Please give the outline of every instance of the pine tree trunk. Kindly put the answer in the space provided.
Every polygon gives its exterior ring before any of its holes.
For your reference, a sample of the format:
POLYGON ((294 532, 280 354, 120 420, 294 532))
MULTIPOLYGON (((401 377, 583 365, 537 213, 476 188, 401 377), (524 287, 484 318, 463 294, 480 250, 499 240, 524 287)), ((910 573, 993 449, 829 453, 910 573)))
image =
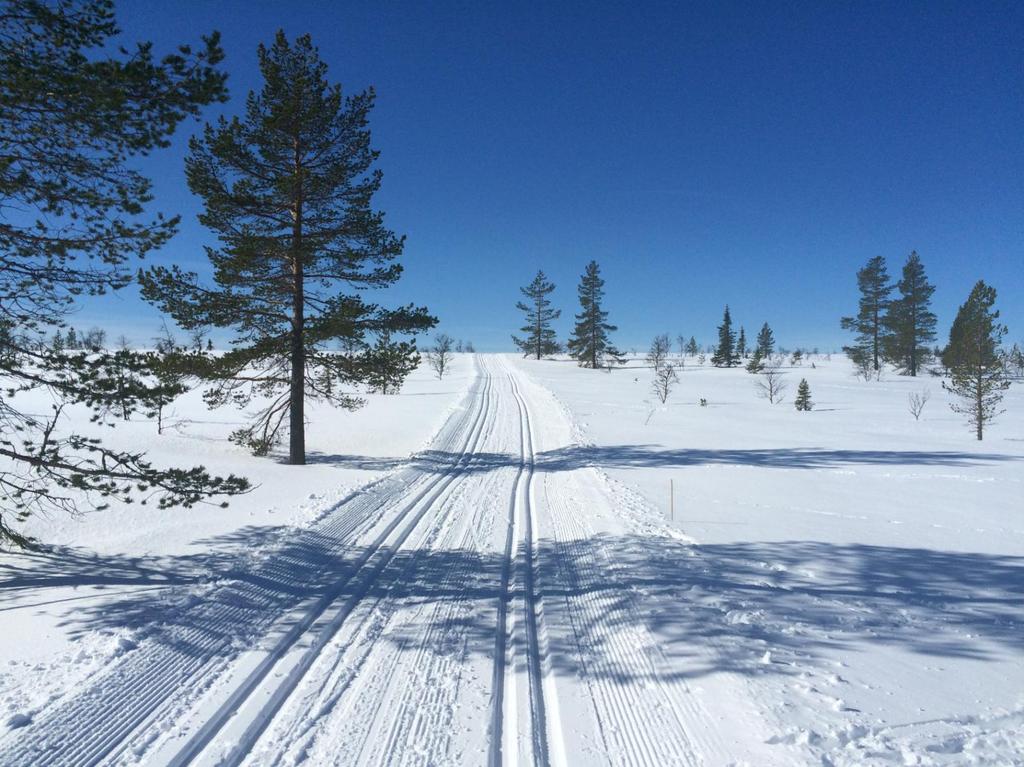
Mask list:
POLYGON ((873 342, 873 362, 874 370, 879 370, 879 313, 876 307, 873 316, 873 324, 872 328, 873 342))
POLYGON ((293 264, 293 310, 291 348, 290 405, 289 423, 290 437, 289 463, 293 465, 305 465, 304 419, 304 372, 305 364, 303 314, 304 310, 303 293, 303 277, 301 257, 297 252, 293 264))
POLYGON ((298 142, 296 139, 295 152, 295 164, 296 182, 292 245, 293 293, 293 307, 291 347, 290 406, 289 420, 290 438, 289 465, 305 465, 304 414, 304 383, 305 361, 304 338, 304 266, 302 258, 302 206, 301 167, 298 142))
POLYGON ((542 336, 542 323, 540 313, 540 309, 538 306, 537 312, 536 335, 536 358, 539 362, 541 358, 542 336))
POLYGON ((983 368, 979 367, 979 371, 976 383, 976 396, 975 403, 976 411, 975 415, 976 419, 976 434, 978 442, 983 440, 983 425, 984 421, 983 406, 983 368))
POLYGON ((917 317, 916 306, 912 306, 910 322, 910 339, 911 343, 910 356, 910 377, 917 377, 917 317))

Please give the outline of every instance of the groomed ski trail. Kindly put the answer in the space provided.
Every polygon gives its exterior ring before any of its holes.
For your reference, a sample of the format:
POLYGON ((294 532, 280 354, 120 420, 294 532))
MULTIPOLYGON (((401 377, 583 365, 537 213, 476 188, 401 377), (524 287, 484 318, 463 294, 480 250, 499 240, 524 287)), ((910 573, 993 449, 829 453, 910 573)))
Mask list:
POLYGON ((558 465, 544 456, 571 441, 572 423, 555 399, 503 356, 476 356, 479 373, 465 400, 423 454, 339 503, 254 566, 241 558, 226 583, 91 681, 91 687, 66 696, 0 744, 0 764, 79 765, 109 764, 206 765, 533 765, 559 767, 576 764, 707 765, 742 761, 748 754, 722 732, 722 725, 661 653, 644 620, 644 607, 621 576, 612 539, 634 523, 619 511, 600 475, 591 467, 558 465))

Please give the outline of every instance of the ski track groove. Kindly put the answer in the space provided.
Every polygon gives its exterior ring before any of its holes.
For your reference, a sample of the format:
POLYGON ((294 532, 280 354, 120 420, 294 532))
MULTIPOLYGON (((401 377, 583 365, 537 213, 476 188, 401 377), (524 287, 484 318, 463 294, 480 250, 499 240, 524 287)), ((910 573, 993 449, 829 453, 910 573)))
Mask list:
MULTIPOLYGON (((11 743, 0 745, 0 764, 67 765, 93 765, 113 761, 131 745, 132 734, 203 696, 205 685, 186 702, 175 700, 193 680, 217 676, 236 656, 231 647, 239 638, 228 631, 234 626, 248 626, 247 636, 261 635, 296 603, 280 595, 282 589, 297 597, 323 574, 326 561, 345 551, 354 535, 371 528, 395 506, 401 505, 420 485, 440 481, 447 474, 431 474, 411 465, 357 490, 335 504, 312 529, 299 531, 295 540, 285 542, 269 562, 256 564, 261 574, 245 572, 246 562, 228 575, 236 579, 220 587, 196 608, 200 620, 127 654, 101 675, 96 686, 77 696, 57 702, 37 718, 38 725, 19 731, 11 743), (275 585, 269 574, 282 576, 275 585)), ((464 399, 465 406, 443 426, 432 448, 441 451, 454 447, 472 421, 456 463, 463 461, 474 432, 483 417, 478 383, 464 399)))
MULTIPOLYGON (((710 716, 687 688, 680 694, 662 678, 658 668, 662 655, 628 589, 620 584, 615 590, 607 587, 617 581, 616 570, 600 537, 593 533, 578 499, 586 496, 573 486, 563 486, 560 493, 549 492, 546 481, 544 495, 553 536, 570 562, 554 561, 566 588, 565 607, 595 710, 595 716, 608 760, 623 764, 674 764, 696 766, 703 762, 695 754, 724 754, 724 750, 710 716), (644 688, 656 690, 658 701, 653 703, 644 688), (645 686, 628 677, 638 677, 651 683, 645 686)), ((597 484, 601 482, 591 469, 584 470, 597 484)))
MULTIPOLYGON (((460 678, 465 668, 464 664, 453 663, 453 655, 446 653, 431 652, 427 649, 435 642, 435 636, 440 635, 442 645, 448 636, 458 639, 457 631, 453 631, 458 615, 472 611, 471 600, 463 597, 436 604, 418 648, 412 668, 426 667, 425 684, 405 687, 395 718, 391 721, 385 747, 379 750, 377 764, 387 764, 387 755, 410 753, 409 743, 419 744, 413 764, 433 764, 446 752, 451 740, 450 722, 454 711, 460 678), (406 750, 398 751, 398 744, 404 732, 406 750), (422 705, 431 698, 431 706, 422 705), (449 683, 455 677, 456 684, 449 683)), ((482 505, 474 503, 472 519, 465 515, 458 531, 456 549, 466 551, 480 550, 476 534, 488 517, 481 517, 482 505)), ((449 570, 442 584, 456 583, 472 574, 472 563, 467 556, 461 560, 462 570, 449 570)), ((491 477, 487 484, 477 488, 476 496, 487 497, 491 485, 501 483, 501 477, 491 477)), ((463 636, 461 644, 461 657, 465 656, 469 638, 463 636)), ((504 601, 504 591, 498 590, 499 601, 504 601)), ((493 742, 495 735, 493 731, 489 734, 493 742)), ((493 509, 488 507, 493 518, 493 509)))
POLYGON ((275 649, 245 680, 170 763, 170 767, 184 767, 213 743, 218 733, 239 708, 254 695, 288 651, 304 637, 315 622, 344 596, 343 605, 323 629, 316 630, 311 646, 302 652, 297 662, 274 687, 269 700, 260 707, 226 757, 218 761, 218 765, 239 765, 255 746, 271 721, 302 681, 318 657, 364 599, 406 541, 452 484, 465 473, 459 468, 468 465, 486 427, 491 384, 490 376, 485 376, 481 404, 459 457, 450 470, 432 478, 412 500, 406 502, 403 509, 361 556, 354 573, 337 584, 337 588, 322 597, 311 617, 291 630, 281 647, 275 649), (351 595, 344 595, 342 590, 360 576, 365 574, 365 582, 361 582, 351 595), (391 534, 403 524, 411 514, 411 519, 392 541, 391 534), (381 562, 369 564, 379 553, 381 562))
POLYGON ((549 656, 547 629, 544 614, 544 600, 537 581, 539 539, 532 496, 535 465, 534 438, 529 410, 513 374, 508 371, 508 377, 520 415, 520 465, 514 488, 515 497, 521 499, 521 515, 523 519, 522 554, 520 568, 522 572, 526 646, 525 665, 527 669, 533 750, 533 763, 542 767, 561 767, 566 764, 557 697, 549 656))
MULTIPOLYGON (((338 673, 327 673, 328 683, 306 697, 318 700, 300 704, 300 714, 291 713, 292 724, 277 740, 287 743, 291 737, 301 738, 304 743, 313 740, 312 748, 317 748, 318 731, 329 725, 320 718, 333 710, 343 695, 354 701, 359 697, 348 690, 369 656, 378 647, 377 642, 389 627, 393 617, 401 608, 402 600, 392 594, 401 583, 415 582, 417 569, 436 547, 450 548, 453 540, 461 541, 455 548, 464 549, 463 543, 471 534, 474 526, 461 517, 461 525, 447 525, 467 488, 472 489, 469 475, 463 474, 443 504, 438 504, 439 513, 421 541, 411 548, 411 556, 400 570, 387 579, 389 586, 369 607, 352 635, 360 640, 341 650, 342 659, 333 664, 338 673), (345 659, 350 652, 360 655, 354 660, 345 659), (367 636, 366 624, 371 624, 372 636, 367 636), (308 712, 315 707, 315 715, 309 717, 308 712)), ((452 674, 433 672, 439 655, 426 651, 436 634, 450 629, 456 613, 464 612, 469 597, 435 602, 425 633, 419 639, 411 669, 426 669, 428 678, 443 680, 443 686, 454 694, 458 686, 449 684, 452 674)), ((387 742, 394 745, 402 731, 401 725, 413 711, 413 723, 422 723, 421 708, 407 703, 417 691, 428 696, 433 695, 434 685, 411 684, 403 687, 403 694, 395 713, 389 716, 390 731, 387 742)), ((383 663, 371 667, 373 689, 388 690, 399 663, 401 653, 391 653, 383 663)), ((458 569, 449 569, 440 583, 442 593, 448 593, 448 589, 470 576, 470 563, 466 557, 458 569)), ((372 714, 370 727, 361 730, 352 717, 341 717, 355 734, 362 733, 361 754, 376 717, 372 714)), ((428 756, 437 752, 435 739, 416 740, 418 750, 428 756)), ((434 721, 430 734, 445 734, 441 721, 434 721)), ((430 710, 452 712, 455 700, 449 697, 450 706, 444 709, 437 703, 430 710)), ((407 623, 417 624, 424 610, 421 606, 407 623)), ((397 749, 377 748, 378 754, 395 756, 397 749)), ((388 697, 386 693, 378 698, 376 712, 388 697)), ((481 435, 481 443, 491 436, 493 428, 481 435)), ((485 478, 481 490, 495 481, 485 478)), ((338 738, 338 742, 347 742, 349 738, 338 738)), ((447 667, 451 661, 442 657, 447 667)), ((283 762, 283 754, 275 762, 283 762)))
POLYGON ((698 765, 727 755, 722 739, 701 701, 682 680, 666 680, 660 670, 668 664, 603 540, 585 519, 585 488, 603 496, 605 490, 593 469, 550 475, 541 469, 545 518, 553 539, 542 542, 537 521, 535 433, 527 400, 508 362, 500 360, 501 379, 482 358, 474 357, 478 375, 458 412, 451 414, 427 450, 451 457, 430 467, 408 465, 349 494, 322 513, 317 521, 287 538, 263 561, 243 557, 198 604, 173 608, 171 621, 185 619, 121 657, 86 692, 51 703, 30 726, 0 745, 0 764, 89 767, 102 763, 137 763, 163 747, 174 767, 217 755, 217 765, 318 763, 325 756, 335 763, 434 765, 464 759, 452 732, 473 638, 463 627, 478 608, 495 613, 486 759, 489 767, 518 764, 520 755, 538 767, 566 767, 567 761, 544 602, 565 624, 565 645, 578 664, 606 762, 627 765, 698 765), (499 573, 485 581, 487 608, 476 606, 481 597, 457 589, 485 569, 480 528, 507 525, 493 553, 504 552, 499 573), (414 605, 408 595, 433 552, 462 553, 431 588, 450 596, 414 605), (500 449, 518 442, 518 466, 474 473, 472 467, 484 460, 481 446, 493 439, 500 449), (166 736, 174 719, 208 702, 211 710, 176 747, 166 736), (262 658, 234 679, 228 673, 243 651, 256 651, 262 658), (510 482, 508 509, 491 501, 510 482), (402 627, 412 634, 394 645, 387 634, 402 627), (545 548, 562 552, 545 568, 545 548))

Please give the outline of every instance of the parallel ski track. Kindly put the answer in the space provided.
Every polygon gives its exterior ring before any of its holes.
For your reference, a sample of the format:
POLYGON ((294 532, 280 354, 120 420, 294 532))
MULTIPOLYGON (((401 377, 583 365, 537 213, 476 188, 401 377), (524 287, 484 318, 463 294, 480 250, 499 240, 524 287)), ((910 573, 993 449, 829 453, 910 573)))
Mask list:
MULTIPOLYGON (((380 638, 401 605, 402 590, 415 581, 417 571, 436 550, 457 550, 460 555, 438 583, 431 583, 429 588, 452 597, 435 600, 425 621, 426 629, 415 642, 413 661, 403 664, 438 684, 406 684, 397 701, 388 707, 385 741, 374 744, 373 752, 381 761, 406 763, 409 759, 427 764, 450 746, 449 718, 456 702, 448 696, 447 705, 438 697, 456 693, 461 666, 448 655, 440 656, 431 650, 439 641, 437 637, 458 624, 455 615, 469 608, 470 597, 459 599, 456 592, 475 575, 469 555, 472 548, 464 545, 479 523, 477 504, 468 507, 457 497, 464 487, 474 487, 464 472, 457 490, 455 484, 425 531, 409 549, 411 555, 389 567, 379 580, 386 585, 374 589, 377 596, 364 602, 346 630, 344 645, 317 661, 317 673, 309 673, 312 681, 297 702, 289 703, 288 722, 267 732, 283 749, 259 754, 260 764, 279 764, 306 758, 323 728, 329 726, 328 717, 341 728, 331 729, 331 741, 346 746, 344 753, 325 755, 321 749, 332 751, 330 743, 316 742, 316 756, 337 763, 353 758, 352 746, 360 731, 367 738, 379 716, 402 654, 391 649, 385 657, 369 664, 366 659, 379 648, 380 638), (377 691, 373 709, 367 710, 367 698, 357 694, 353 683, 377 691), (416 744, 410 750, 402 747, 410 742, 416 744)), ((493 472, 473 476, 485 485, 477 488, 478 494, 491 485, 493 472)), ((471 455, 467 468, 478 461, 471 455)), ((490 418, 491 427, 500 419, 490 418)), ((481 439, 489 439, 492 428, 481 439)))
MULTIPOLYGON (((466 634, 466 618, 473 610, 474 596, 458 594, 459 589, 470 583, 484 565, 483 557, 473 558, 472 553, 481 549, 475 534, 494 523, 478 502, 468 506, 462 502, 457 525, 449 528, 440 549, 459 551, 455 566, 448 569, 438 585, 440 593, 452 596, 435 601, 424 621, 426 627, 419 639, 411 662, 405 665, 416 670, 419 683, 405 685, 397 702, 391 706, 394 711, 383 739, 373 743, 372 763, 382 766, 397 763, 419 765, 423 767, 452 760, 453 739, 452 721, 462 686, 469 638, 466 634), (437 651, 442 647, 451 649, 445 652, 437 651)), ((492 485, 502 481, 500 471, 489 471, 479 478, 480 484, 473 489, 473 498, 493 497, 492 485)), ((364 742, 361 753, 366 753, 368 744, 364 742)), ((368 736, 373 728, 365 730, 368 736)))
MULTIPOLYGON (((517 751, 517 725, 515 714, 517 704, 514 687, 514 676, 507 672, 514 662, 511 653, 513 638, 509 618, 512 611, 512 583, 513 561, 516 554, 516 526, 518 486, 523 470, 522 459, 508 504, 506 534, 502 566, 496 628, 492 682, 491 714, 489 726, 489 736, 488 767, 502 767, 504 761, 506 738, 511 751, 517 751), (512 686, 510 693, 506 699, 506 686, 512 686)), ((517 754, 509 754, 508 763, 514 763, 517 754)), ((522 435, 519 445, 522 451, 522 435)))
POLYGON ((506 561, 502 575, 502 592, 496 634, 495 661, 488 761, 491 766, 518 762, 518 728, 515 709, 518 704, 515 691, 506 701, 506 685, 512 666, 508 649, 525 655, 532 752, 532 763, 541 767, 561 767, 566 764, 557 697, 549 657, 543 598, 538 586, 536 573, 538 565, 536 520, 532 501, 535 460, 533 431, 529 409, 513 374, 508 372, 508 380, 519 411, 520 429, 520 462, 511 497, 505 555, 506 561), (521 582, 522 618, 524 623, 525 647, 517 647, 515 630, 509 631, 508 621, 514 596, 513 573, 515 582, 521 582), (522 517, 521 541, 517 529, 516 517, 522 517))
POLYGON ((461 470, 470 461, 480 442, 490 409, 491 375, 485 375, 482 405, 458 460, 448 471, 434 476, 404 507, 360 557, 352 575, 339 581, 283 638, 169 763, 169 767, 182 767, 191 763, 213 740, 230 718, 256 691, 282 658, 334 604, 338 610, 322 629, 318 630, 298 660, 276 684, 269 698, 252 718, 248 726, 226 755, 218 759, 218 765, 229 767, 241 764, 286 700, 299 685, 310 668, 359 603, 366 597, 381 574, 407 539, 452 483, 464 474, 461 470), (356 583, 352 594, 342 599, 345 590, 352 583, 356 583), (404 523, 398 535, 392 538, 391 533, 404 523))
POLYGON ((565 586, 565 605, 582 665, 582 675, 590 689, 605 754, 610 762, 627 765, 701 765, 704 761, 701 755, 722 755, 724 750, 715 725, 698 699, 677 684, 665 682, 660 672, 665 660, 627 586, 616 582, 616 569, 604 543, 585 522, 583 510, 575 507, 581 494, 570 489, 562 488, 555 503, 545 489, 550 521, 561 554, 554 563, 565 586))
MULTIPOLYGON (((414 493, 415 501, 405 503, 388 529, 393 530, 417 503, 453 473, 473 451, 485 418, 491 383, 487 375, 466 398, 471 404, 447 422, 435 442, 435 450, 448 451, 461 441, 460 453, 450 469, 433 475, 413 465, 377 481, 343 499, 312 529, 301 533, 268 562, 259 564, 257 573, 235 572, 236 581, 214 592, 203 604, 192 609, 192 624, 174 632, 170 640, 146 645, 127 655, 89 691, 58 705, 51 714, 39 717, 39 724, 19 733, 17 739, 0 751, 1 764, 66 765, 91 765, 114 761, 145 726, 182 708, 181 696, 203 681, 218 675, 235 654, 231 646, 240 625, 256 629, 267 626, 314 587, 323 587, 324 562, 338 561, 358 533, 370 528, 390 510, 414 493)), ((371 546, 368 554, 349 569, 349 582, 375 549, 371 546)))

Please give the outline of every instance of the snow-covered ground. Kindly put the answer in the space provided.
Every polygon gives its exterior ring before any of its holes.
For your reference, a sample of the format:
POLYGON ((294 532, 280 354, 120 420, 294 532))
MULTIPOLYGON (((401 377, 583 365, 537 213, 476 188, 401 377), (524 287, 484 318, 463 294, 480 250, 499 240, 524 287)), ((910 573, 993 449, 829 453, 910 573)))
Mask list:
POLYGON ((623 564, 635 573, 635 588, 651 601, 650 620, 662 649, 701 686, 718 676, 742 676, 759 711, 774 721, 771 742, 802 742, 826 764, 1024 764, 1024 385, 1016 384, 1006 394, 1005 412, 978 443, 935 377, 908 379, 891 373, 872 383, 856 380, 846 359, 836 354, 786 370, 786 401, 773 406, 755 395, 754 375, 699 366, 689 357, 666 406, 650 392, 651 371, 638 360, 610 373, 584 372, 568 361, 520 361, 518 365, 555 394, 577 423, 577 445, 541 458, 541 465, 591 463, 615 483, 635 488, 667 518, 674 489, 674 527, 699 542, 691 559, 669 556, 657 538, 622 543, 623 564), (792 401, 800 378, 808 379, 816 407, 809 413, 796 412, 792 401), (918 422, 908 411, 908 394, 926 389, 932 394, 918 422), (695 664, 694 645, 713 651, 695 664))
POLYGON ((229 409, 208 413, 192 395, 175 406, 181 426, 158 438, 151 423, 133 423, 107 434, 110 443, 147 447, 154 458, 251 476, 261 486, 229 507, 170 512, 125 507, 71 519, 34 519, 29 530, 53 546, 40 555, 0 554, 1 764, 777 764, 1018 764, 1024 738, 1024 385, 1008 391, 1006 413, 979 444, 949 406, 937 378, 857 381, 839 356, 789 371, 787 401, 774 406, 756 397, 750 374, 687 365, 668 405, 654 404, 649 371, 638 363, 607 373, 579 369, 573 363, 478 354, 462 357, 442 383, 419 370, 399 396, 376 397, 359 413, 310 412, 311 465, 300 469, 249 456, 224 441, 235 417, 229 409), (810 382, 816 410, 798 414, 791 401, 800 376, 810 382), (907 410, 907 393, 927 387, 933 394, 919 422, 907 410))
MULTIPOLYGON (((108 510, 76 516, 33 517, 18 530, 35 536, 47 545, 45 551, 29 555, 0 550, 0 721, 0 727, 21 724, 138 643, 164 610, 206 593, 239 558, 256 557, 286 539, 294 527, 310 525, 358 487, 390 471, 424 448, 465 394, 477 374, 470 356, 459 355, 450 373, 440 382, 425 365, 413 373, 399 395, 366 395, 367 405, 354 413, 307 405, 309 465, 300 469, 285 465, 281 458, 256 458, 226 438, 243 423, 243 414, 231 407, 208 411, 198 389, 180 398, 168 411, 164 435, 157 436, 155 422, 141 418, 98 432, 108 446, 145 451, 156 465, 182 466, 205 465, 213 474, 235 473, 249 478, 256 487, 248 494, 231 500, 226 510, 210 504, 164 512, 149 506, 114 504, 108 510)), ((20 395, 15 402, 26 412, 48 412, 46 394, 20 395)), ((94 432, 85 412, 71 413, 70 425, 86 434, 94 432)))

